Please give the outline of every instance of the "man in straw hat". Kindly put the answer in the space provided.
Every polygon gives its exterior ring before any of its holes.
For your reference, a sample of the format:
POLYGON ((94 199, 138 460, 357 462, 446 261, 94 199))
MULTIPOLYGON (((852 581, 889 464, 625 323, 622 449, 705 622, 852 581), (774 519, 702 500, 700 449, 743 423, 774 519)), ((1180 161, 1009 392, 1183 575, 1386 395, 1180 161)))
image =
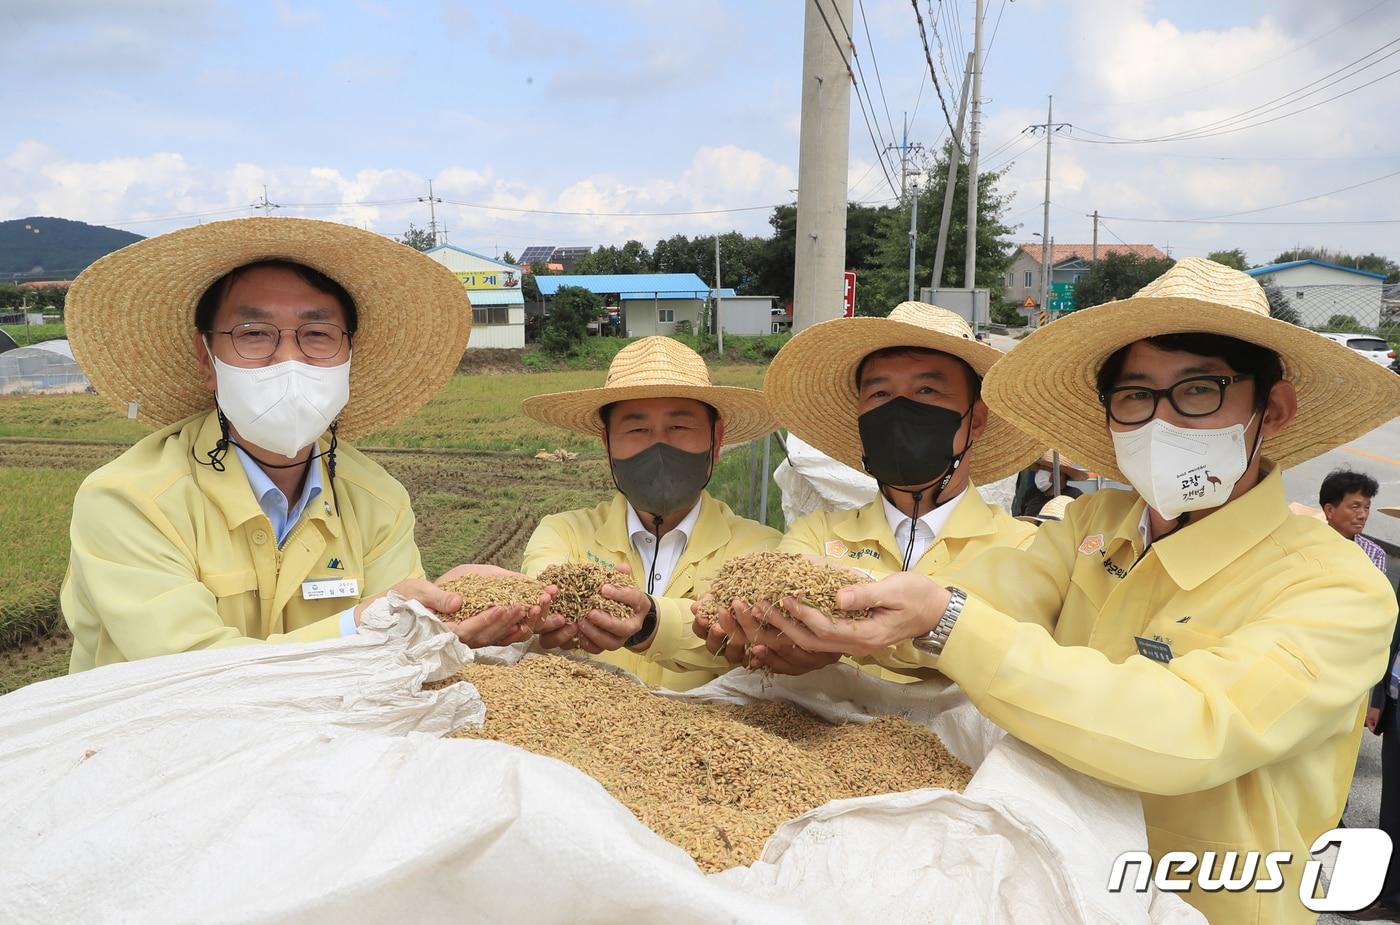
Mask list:
MULTIPOLYGON (((412 414, 440 388, 459 362, 470 329, 470 305, 456 277, 414 250, 371 233, 334 223, 286 218, 253 218, 207 224, 145 240, 110 255, 85 270, 69 292, 67 317, 76 359, 107 401, 159 429, 87 478, 74 499, 69 570, 61 594, 62 611, 74 637, 71 670, 213 646, 260 641, 313 641, 353 633, 368 602, 393 589, 444 614, 455 614, 463 602, 424 580, 408 495, 382 468, 339 440, 379 431, 412 414)), ((474 645, 528 637, 529 613, 499 608, 457 622, 457 634, 474 645)))
POLYGON ((602 388, 529 397, 521 410, 538 421, 601 437, 618 493, 599 506, 544 517, 529 540, 524 555, 524 572, 533 575, 559 563, 595 563, 630 570, 639 588, 604 586, 604 595, 632 607, 632 618, 621 622, 597 610, 570 626, 548 617, 541 626, 541 642, 548 647, 579 647, 635 674, 649 684, 683 691, 712 679, 729 665, 710 655, 690 632, 691 606, 730 557, 775 548, 781 535, 776 530, 739 516, 705 491, 722 445, 743 443, 775 429, 762 393, 754 389, 712 386, 703 358, 674 338, 654 336, 631 343, 617 354, 602 388))
POLYGON ((1298 900, 1311 844, 1340 818, 1357 754, 1366 694, 1382 673, 1396 613, 1394 593, 1361 550, 1318 521, 1289 514, 1281 470, 1366 433, 1400 411, 1400 378, 1319 335, 1270 317, 1264 293, 1251 277, 1207 260, 1189 258, 1128 299, 1076 312, 1034 333, 991 369, 983 392, 990 409, 1095 470, 1131 484, 1136 492, 1104 491, 1075 500, 1062 523, 1045 523, 1028 549, 990 549, 941 584, 911 572, 838 592, 839 606, 875 608, 867 621, 832 621, 791 600, 769 618, 805 648, 861 655, 885 653, 935 667, 958 683, 982 712, 1011 734, 1094 778, 1141 793, 1151 852, 1215 853, 1292 852, 1282 891, 1208 892, 1194 886, 1181 895, 1214 922, 1311 922, 1315 917, 1298 900))
MULTIPOLYGON (((997 546, 1024 547, 1034 537, 1034 527, 985 502, 975 485, 1014 474, 1040 455, 1036 442, 990 412, 980 398, 982 379, 1002 354, 975 339, 967 322, 951 311, 921 303, 905 301, 884 318, 837 319, 816 325, 795 336, 776 356, 765 378, 765 393, 777 419, 801 439, 846 465, 868 472, 879 483, 879 496, 862 508, 837 512, 817 511, 793 522, 779 549, 823 558, 837 565, 858 567, 878 576, 906 570, 929 576, 997 546)), ((722 608, 713 624, 696 621, 695 632, 706 637, 708 648, 752 667, 767 667, 782 673, 800 673, 835 661, 836 655, 801 651, 788 639, 760 630, 747 602, 733 609, 722 608)), ((901 681, 918 680, 923 666, 889 662, 884 677, 901 681)))

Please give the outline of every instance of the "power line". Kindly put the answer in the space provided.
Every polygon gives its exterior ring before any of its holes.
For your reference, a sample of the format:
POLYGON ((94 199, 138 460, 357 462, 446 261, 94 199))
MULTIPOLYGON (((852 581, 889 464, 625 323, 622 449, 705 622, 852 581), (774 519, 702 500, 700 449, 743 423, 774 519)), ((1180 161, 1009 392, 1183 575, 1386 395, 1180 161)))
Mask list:
POLYGON ((987 49, 984 55, 984 67, 986 61, 989 57, 997 35, 1002 17, 1006 7, 1007 0, 1002 0, 1001 6, 999 7, 997 17, 987 49))
MULTIPOLYGON (((894 136, 894 130, 892 120, 873 42, 873 38, 866 17, 863 0, 858 0, 858 8, 867 36, 867 47, 877 79, 877 85, 880 93, 891 135, 894 136)), ((854 42, 852 42, 854 57, 854 42)), ((840 17, 838 8, 838 18, 840 17)))
POLYGON ((1396 38, 1339 68, 1292 91, 1228 117, 1188 129, 1155 137, 1134 139, 1115 136, 1086 129, 1082 130, 1099 137, 1075 139, 1083 142, 1099 144, 1141 144, 1214 137, 1253 128, 1296 115, 1355 92, 1400 72, 1398 69, 1303 108, 1272 118, 1247 124, 1230 124, 1244 122, 1299 102, 1340 82, 1351 78, 1400 52, 1399 47, 1378 59, 1321 86, 1316 86, 1331 77, 1355 67, 1363 61, 1400 42, 1400 38, 1396 38))
POLYGON ((918 0, 911 0, 911 4, 914 10, 925 54, 926 61, 950 134, 960 154, 963 153, 942 89, 938 81, 937 75, 933 62, 922 15, 919 9, 918 0))
POLYGON ((1105 230, 1122 244, 1126 246, 1132 246, 1103 222, 1103 216, 1099 216, 1099 226, 1105 230))
MULTIPOLYGON (((883 172, 892 192, 898 191, 886 164, 883 137, 871 123, 855 74, 848 65, 846 68, 849 79, 856 90, 856 98, 883 172)), ((813 4, 818 11, 835 46, 844 60, 846 49, 842 46, 820 1, 812 0, 813 4)), ((854 59, 854 48, 852 44, 851 51, 854 59)))
POLYGON ((1207 219, 1229 218, 1252 214, 1307 202, 1355 189, 1395 177, 1400 175, 1400 170, 1399 170, 1333 190, 1270 206, 1247 210, 1205 217, 1207 219))
POLYGON ((535 214, 598 217, 661 217, 724 214, 775 209, 792 203, 782 203, 718 209, 641 212, 611 212, 564 210, 532 209, 481 204, 443 198, 441 202, 467 208, 523 214, 535 214))
POLYGON ((1270 220, 1250 221, 1217 220, 1209 219, 1172 219, 1100 215, 1100 224, 1105 217, 1117 221, 1164 224, 1189 224, 1243 226, 1350 226, 1393 225, 1400 224, 1400 219, 1358 219, 1352 220, 1274 221, 1270 220))

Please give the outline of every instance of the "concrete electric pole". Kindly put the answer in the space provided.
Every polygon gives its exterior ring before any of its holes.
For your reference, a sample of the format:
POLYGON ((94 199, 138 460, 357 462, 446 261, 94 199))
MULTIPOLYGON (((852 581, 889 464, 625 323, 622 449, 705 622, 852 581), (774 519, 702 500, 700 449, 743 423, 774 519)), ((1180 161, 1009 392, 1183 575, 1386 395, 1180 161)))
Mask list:
MULTIPOLYGON (((978 188, 979 182, 978 163, 981 123, 981 90, 983 59, 983 24, 985 16, 985 0, 976 0, 975 9, 974 41, 971 96, 971 121, 967 216, 967 247, 964 278, 964 287, 974 290, 976 286, 976 250, 978 215, 978 188)), ((976 306, 974 302, 973 324, 974 334, 978 329, 976 306)))
POLYGON ((1053 260, 1051 242, 1049 231, 1052 138, 1055 133, 1068 127, 1069 123, 1055 123, 1053 119, 1053 95, 1048 100, 1046 124, 1028 126, 1027 130, 1033 132, 1041 129, 1045 132, 1046 142, 1045 194, 1043 203, 1042 258, 1041 298, 1040 303, 1042 314, 1048 311, 1050 287, 1050 275, 1052 271, 1053 260))
POLYGON ((799 331, 817 322, 841 316, 846 252, 846 223, 851 85, 850 47, 834 42, 827 9, 846 21, 851 21, 853 0, 811 0, 805 11, 794 290, 793 331, 799 331))
POLYGON ((899 152, 901 169, 901 184, 900 191, 901 199, 909 203, 910 213, 909 250, 908 265, 908 300, 914 300, 916 288, 915 272, 918 196, 918 170, 913 172, 915 179, 913 195, 909 195, 908 181, 911 174, 909 163, 911 155, 924 151, 922 144, 909 142, 907 116, 906 112, 903 132, 902 143, 898 145, 888 144, 885 149, 899 152))
POLYGON ((959 167, 963 150, 962 144, 964 124, 970 91, 970 83, 973 65, 973 55, 969 54, 965 65, 961 99, 955 134, 952 141, 946 185, 930 287, 936 290, 942 286, 944 260, 959 167))
POLYGON ((434 245, 435 246, 443 242, 439 240, 438 225, 435 214, 435 204, 442 202, 442 198, 434 196, 432 186, 432 181, 428 180, 428 197, 418 197, 418 201, 428 203, 430 207, 430 231, 434 245))

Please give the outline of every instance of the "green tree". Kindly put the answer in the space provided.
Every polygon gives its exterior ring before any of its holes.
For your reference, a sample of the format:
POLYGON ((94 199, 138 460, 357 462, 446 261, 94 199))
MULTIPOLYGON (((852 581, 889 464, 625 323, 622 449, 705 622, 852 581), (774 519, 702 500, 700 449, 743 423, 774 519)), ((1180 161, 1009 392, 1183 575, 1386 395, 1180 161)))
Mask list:
POLYGON ((770 294, 777 297, 780 305, 790 303, 793 297, 796 230, 796 207, 791 205, 776 206, 769 220, 773 234, 763 240, 756 258, 754 292, 758 294, 770 294))
POLYGON ((1108 253, 1091 265, 1090 271, 1080 278, 1075 287, 1075 296, 1080 309, 1131 296, 1149 282, 1166 272, 1175 262, 1169 258, 1147 258, 1132 252, 1108 253))
POLYGON ((556 357, 573 353, 587 335, 587 325, 601 318, 603 305, 601 297, 587 289, 576 286, 566 286, 559 289, 550 304, 540 337, 541 346, 556 357))
POLYGON ((522 274, 522 295, 526 301, 539 301, 541 297, 536 277, 540 275, 558 275, 542 261, 538 261, 529 265, 529 269, 522 274))
POLYGON ((429 229, 419 228, 411 222, 408 229, 397 241, 420 251, 427 251, 436 246, 434 235, 429 229))
POLYGON ((1328 320, 1326 327, 1321 329, 1332 332, 1355 333, 1368 331, 1354 316, 1343 314, 1333 314, 1328 320))
POLYGON ((509 264, 516 264, 516 259, 509 250, 507 250, 504 255, 500 258, 502 262, 509 264))
POLYGON ((1271 317, 1302 327, 1302 320, 1300 315, 1289 303, 1285 295, 1273 283, 1273 278, 1269 276, 1258 279, 1264 289, 1268 302, 1271 317))
POLYGON ((636 274, 650 272, 651 267, 651 257, 645 246, 635 240, 629 240, 622 247, 610 246, 599 247, 575 261, 572 273, 582 275, 636 274))
POLYGON ((1240 271, 1246 271, 1249 267, 1248 258, 1244 251, 1238 247, 1230 250, 1213 251, 1208 254, 1208 259, 1240 271))

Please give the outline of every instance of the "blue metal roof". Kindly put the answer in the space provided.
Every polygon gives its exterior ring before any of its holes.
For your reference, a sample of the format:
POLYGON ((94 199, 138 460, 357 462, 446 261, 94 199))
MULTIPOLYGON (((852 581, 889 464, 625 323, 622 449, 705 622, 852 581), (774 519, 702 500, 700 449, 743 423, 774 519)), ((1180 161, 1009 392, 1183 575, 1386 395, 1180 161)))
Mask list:
POLYGON ((467 255, 496 264, 504 268, 519 269, 513 264, 507 263, 494 258, 486 257, 483 255, 455 245, 449 244, 442 244, 423 252, 429 254, 442 250, 450 250, 467 255))
POLYGON ((1310 258, 1259 267, 1245 271, 1250 275, 1255 277, 1304 265, 1312 265, 1349 272, 1376 279, 1382 280, 1386 278, 1385 274, 1380 274, 1310 258))
POLYGON ((598 294, 618 294, 625 299, 660 298, 683 299, 708 299, 712 289, 694 273, 663 273, 655 274, 569 275, 543 275, 534 277, 543 296, 554 296, 561 287, 578 286, 598 294))

